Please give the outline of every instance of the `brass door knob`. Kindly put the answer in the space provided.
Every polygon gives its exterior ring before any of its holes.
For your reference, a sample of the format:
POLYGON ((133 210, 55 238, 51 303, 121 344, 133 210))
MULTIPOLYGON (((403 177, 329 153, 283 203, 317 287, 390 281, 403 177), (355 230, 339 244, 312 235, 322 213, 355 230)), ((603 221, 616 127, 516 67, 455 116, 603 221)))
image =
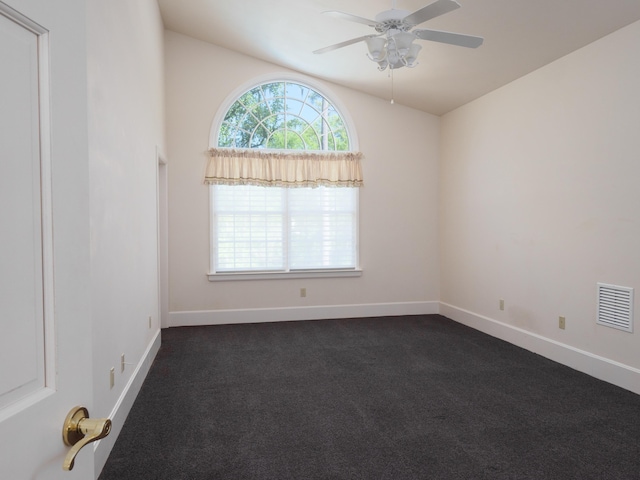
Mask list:
POLYGON ((75 457, 82 448, 88 444, 106 437, 110 433, 111 427, 111 420, 107 418, 95 419, 90 419, 88 410, 85 407, 77 406, 70 411, 65 420, 63 428, 63 440, 65 444, 72 447, 66 455, 63 465, 63 470, 72 470, 74 465, 75 457))

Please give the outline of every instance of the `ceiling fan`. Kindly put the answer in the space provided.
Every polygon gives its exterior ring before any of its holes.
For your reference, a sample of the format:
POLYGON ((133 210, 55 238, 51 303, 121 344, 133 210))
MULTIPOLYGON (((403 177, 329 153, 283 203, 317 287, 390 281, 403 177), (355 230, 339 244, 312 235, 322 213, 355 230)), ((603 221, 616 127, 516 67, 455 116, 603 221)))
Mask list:
POLYGON ((367 43, 370 59, 378 64, 379 70, 400 68, 405 66, 411 68, 415 67, 417 56, 422 46, 413 42, 417 39, 432 41, 470 48, 478 48, 483 42, 483 37, 426 29, 413 29, 418 25, 461 7, 456 0, 438 0, 412 13, 408 11, 395 8, 395 0, 393 0, 392 9, 380 13, 372 20, 343 12, 335 11, 323 12, 329 15, 373 27, 377 33, 355 38, 314 51, 315 54, 321 54, 363 41, 367 43))

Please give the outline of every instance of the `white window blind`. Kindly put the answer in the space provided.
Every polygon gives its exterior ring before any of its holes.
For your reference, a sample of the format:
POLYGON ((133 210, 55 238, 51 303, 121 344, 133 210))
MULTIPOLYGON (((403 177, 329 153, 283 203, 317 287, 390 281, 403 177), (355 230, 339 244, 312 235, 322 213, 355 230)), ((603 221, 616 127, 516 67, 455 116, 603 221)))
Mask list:
POLYGON ((355 256, 356 214, 355 189, 345 188, 320 188, 313 189, 290 189, 289 194, 290 269, 355 268, 355 256))
POLYGON ((324 269, 353 269, 357 267, 357 188, 277 188, 271 187, 214 185, 212 198, 215 271, 219 273, 248 271, 286 271, 324 269))
POLYGON ((284 238, 285 234, 285 189, 247 186, 227 186, 221 185, 213 187, 214 235, 216 241, 215 268, 218 272, 241 271, 260 271, 281 270, 285 268, 284 238))

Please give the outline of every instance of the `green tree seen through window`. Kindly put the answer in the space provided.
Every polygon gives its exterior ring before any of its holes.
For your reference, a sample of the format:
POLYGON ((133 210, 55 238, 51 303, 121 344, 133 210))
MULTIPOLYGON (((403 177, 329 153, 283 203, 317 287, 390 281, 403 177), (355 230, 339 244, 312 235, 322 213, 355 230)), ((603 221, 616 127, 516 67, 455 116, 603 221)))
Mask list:
POLYGON ((339 113, 326 98, 311 88, 297 83, 287 82, 273 82, 257 86, 242 95, 228 110, 220 129, 218 143, 219 147, 313 150, 335 150, 344 151, 349 150, 349 141, 345 124, 339 113))

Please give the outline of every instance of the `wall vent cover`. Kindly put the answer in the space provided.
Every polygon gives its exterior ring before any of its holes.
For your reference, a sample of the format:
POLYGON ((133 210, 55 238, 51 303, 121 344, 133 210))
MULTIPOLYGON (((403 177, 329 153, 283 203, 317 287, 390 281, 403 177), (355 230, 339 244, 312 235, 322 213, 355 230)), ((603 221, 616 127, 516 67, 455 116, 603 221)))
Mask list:
POLYGON ((611 327, 629 332, 633 332, 633 288, 598 283, 598 301, 597 324, 611 327))

